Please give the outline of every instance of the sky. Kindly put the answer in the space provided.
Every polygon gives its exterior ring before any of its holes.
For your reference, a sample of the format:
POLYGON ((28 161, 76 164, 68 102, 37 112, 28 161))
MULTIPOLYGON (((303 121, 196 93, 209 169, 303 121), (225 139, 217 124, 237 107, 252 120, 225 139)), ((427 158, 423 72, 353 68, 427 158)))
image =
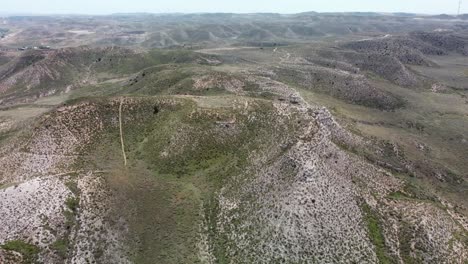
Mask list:
MULTIPOLYGON (((234 0, 200 0, 194 1, 190 0, 0 0, 0 14, 101 14, 147 12, 154 13, 174 13, 178 12, 185 13, 214 12, 251 13, 256 12, 295 13, 311 11, 324 12, 349 12, 354 11, 426 13, 431 14, 457 14, 459 0, 234 0)), ((468 13, 468 0, 463 0, 466 4, 462 4, 461 13, 468 13)))

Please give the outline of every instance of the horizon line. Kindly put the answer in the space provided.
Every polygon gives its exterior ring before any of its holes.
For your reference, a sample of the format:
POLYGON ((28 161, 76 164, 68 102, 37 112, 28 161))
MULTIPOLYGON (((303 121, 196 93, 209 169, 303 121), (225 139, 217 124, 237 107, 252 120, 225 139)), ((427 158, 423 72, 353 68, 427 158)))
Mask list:
POLYGON ((68 16, 102 16, 125 15, 196 15, 219 14, 232 14, 236 15, 263 14, 290 15, 297 15, 309 13, 324 14, 345 14, 360 13, 364 14, 367 13, 371 14, 390 15, 406 14, 411 15, 432 16, 443 15, 447 15, 456 17, 468 14, 468 13, 453 14, 449 13, 424 13, 402 12, 389 12, 367 11, 328 11, 324 12, 314 11, 308 11, 289 13, 284 13, 261 11, 255 12, 229 12, 222 11, 218 12, 123 12, 101 13, 53 13, 31 12, 0 12, 0 16, 68 16))

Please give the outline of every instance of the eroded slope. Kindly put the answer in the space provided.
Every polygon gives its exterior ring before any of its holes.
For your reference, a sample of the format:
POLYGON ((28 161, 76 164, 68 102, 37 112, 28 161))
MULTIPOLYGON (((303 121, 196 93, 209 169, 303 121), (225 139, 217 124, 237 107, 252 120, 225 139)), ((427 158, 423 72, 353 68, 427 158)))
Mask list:
POLYGON ((341 144, 365 144, 364 140, 343 130, 334 120, 327 110, 310 106, 298 98, 298 104, 233 97, 162 97, 150 98, 128 97, 77 102, 41 117, 33 134, 22 135, 9 150, 16 150, 15 156, 5 152, 1 161, 6 170, 2 174, 1 208, 2 222, 7 223, 2 231, 3 256, 14 258, 18 254, 29 258, 22 248, 7 247, 17 240, 38 250, 31 257, 47 263, 60 263, 65 259, 73 263, 87 260, 102 263, 128 262, 149 263, 157 262, 176 263, 196 261, 230 263, 269 263, 273 261, 321 263, 326 262, 380 262, 390 259, 431 261, 463 263, 466 259, 465 228, 449 207, 421 200, 393 198, 395 193, 409 194, 403 182, 388 172, 341 148, 341 144), (120 137, 122 136, 128 161, 124 167, 120 137), (38 167, 23 165, 25 160, 38 167), (417 208, 424 208, 425 214, 419 214, 417 208), (50 166, 39 166, 44 159, 50 166), (332 143, 341 138, 340 146, 332 143), (26 216, 29 221, 16 221, 26 216))

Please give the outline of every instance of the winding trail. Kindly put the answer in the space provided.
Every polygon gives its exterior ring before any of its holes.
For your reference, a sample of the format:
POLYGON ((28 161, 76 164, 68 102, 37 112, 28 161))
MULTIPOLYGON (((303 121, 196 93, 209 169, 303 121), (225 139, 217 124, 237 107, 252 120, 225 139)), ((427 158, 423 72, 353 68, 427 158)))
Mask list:
POLYGON ((122 114, 123 98, 121 98, 119 108, 119 125, 120 133, 121 147, 123 156, 124 164, 125 168, 127 165, 127 160, 125 152, 124 141, 123 137, 122 120, 122 114))

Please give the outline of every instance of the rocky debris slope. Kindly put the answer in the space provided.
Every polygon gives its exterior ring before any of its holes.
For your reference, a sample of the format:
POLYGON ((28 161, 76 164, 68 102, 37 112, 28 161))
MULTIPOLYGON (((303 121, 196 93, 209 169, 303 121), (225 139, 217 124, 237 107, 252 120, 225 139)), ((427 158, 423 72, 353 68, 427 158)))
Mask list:
MULTIPOLYGON (((259 159, 248 173, 254 173, 255 177, 238 187, 227 185, 220 191, 220 213, 218 223, 221 234, 225 233, 228 238, 229 257, 235 262, 251 261, 255 263, 288 262, 309 262, 313 263, 346 262, 375 263, 377 260, 372 243, 367 236, 365 223, 359 206, 361 202, 357 197, 364 195, 353 182, 362 180, 381 195, 398 188, 399 182, 380 171, 338 149, 330 140, 328 131, 319 123, 331 117, 325 109, 305 112, 309 117, 309 124, 305 127, 299 140, 282 155, 275 159, 268 161, 269 165, 264 164, 266 157, 253 157, 259 159)), ((287 114, 287 105, 277 105, 287 114)))
POLYGON ((468 55, 467 51, 468 45, 468 39, 465 37, 453 32, 422 32, 413 32, 406 35, 390 36, 379 38, 373 38, 344 44, 343 47, 349 48, 361 52, 377 53, 382 54, 396 56, 403 64, 428 65, 433 64, 423 55, 446 55, 450 53, 457 53, 463 55, 468 55))
MULTIPOLYGON (((327 50, 323 50, 319 52, 319 56, 323 58, 333 58, 334 60, 346 62, 354 67, 353 71, 371 72, 389 81, 402 86, 411 87, 420 85, 422 82, 419 77, 412 72, 397 58, 389 54, 385 54, 362 52, 364 53, 347 51, 327 50)), ((312 57, 307 59, 313 62, 317 61, 317 59, 312 57)), ((343 65, 337 65, 339 70, 343 65)))
MULTIPOLYGON (((12 251, 25 255, 24 248, 33 248, 35 253, 28 257, 28 261, 38 261, 42 263, 62 263, 67 259, 73 263, 81 263, 87 259, 97 261, 102 257, 112 262, 124 263, 126 258, 123 254, 126 250, 122 244, 121 232, 115 230, 120 224, 105 220, 109 213, 108 201, 110 197, 99 171, 85 170, 76 165, 78 158, 83 155, 83 151, 106 126, 117 126, 116 118, 105 118, 109 111, 116 111, 116 107, 101 108, 98 104, 82 103, 76 105, 64 106, 51 113, 40 118, 32 133, 21 134, 7 145, 2 147, 0 162, 4 168, 0 176, 2 187, 0 194, 3 197, 0 202, 0 219, 3 224, 0 233, 0 243, 8 248, 10 243, 22 243, 20 248, 5 252, 2 257, 9 257, 12 251)), ((117 101, 113 106, 118 106, 117 101)))
POLYGON ((464 56, 468 55, 468 38, 453 32, 413 32, 405 35, 389 36, 391 35, 350 42, 340 46, 346 49, 351 49, 358 53, 328 51, 324 55, 328 57, 336 53, 347 61, 364 70, 371 71, 388 80, 402 86, 415 86, 421 84, 421 80, 404 65, 406 64, 411 65, 434 66, 438 66, 428 58, 427 55, 437 55, 460 54, 464 56))
POLYGON ((441 55, 445 53, 445 51, 429 44, 411 38, 407 36, 390 36, 385 38, 380 38, 357 41, 346 44, 342 46, 359 52, 365 53, 385 55, 394 57, 404 64, 423 65, 429 66, 434 64, 423 55, 441 55))
POLYGON ((390 253, 394 258, 399 260, 404 263, 412 261, 423 263, 464 263, 468 257, 468 249, 466 243, 466 229, 460 225, 461 222, 450 216, 450 212, 448 208, 441 208, 428 202, 413 200, 387 200, 384 206, 380 206, 380 211, 386 219, 385 236, 385 241, 390 253), (461 239, 456 238, 465 237, 461 239))
MULTIPOLYGON (((385 261, 390 258, 397 259, 404 255, 404 263, 411 259, 426 261, 436 260, 446 263, 461 263, 466 260, 467 245, 458 239, 454 247, 446 247, 447 235, 455 239, 460 234, 466 234, 466 230, 457 226, 447 209, 440 210, 437 206, 417 201, 399 201, 387 198, 392 194, 404 188, 404 183, 389 173, 352 154, 344 151, 333 142, 339 141, 343 144, 367 144, 362 139, 347 132, 336 122, 327 110, 308 106, 299 98, 299 106, 292 106, 286 103, 277 103, 277 110, 287 116, 293 107, 302 112, 304 126, 298 133, 298 139, 294 144, 290 145, 278 156, 272 153, 269 159, 261 153, 253 156, 253 165, 247 169, 246 174, 256 175, 247 179, 240 176, 231 183, 223 187, 219 194, 219 213, 215 224, 220 236, 226 239, 227 258, 237 262, 269 263, 274 262, 343 263, 366 262, 373 263, 385 261), (405 232, 416 224, 411 218, 399 218, 405 213, 399 209, 407 206, 427 206, 426 210, 437 215, 437 220, 425 222, 409 238, 405 232), (408 251, 408 242, 415 246, 408 251), (380 235, 385 241, 378 241, 380 235), (381 227, 376 230, 374 224, 381 227)), ((418 213, 414 211, 411 217, 419 218, 418 213)), ((272 148, 269 152, 274 153, 279 150, 272 148)))
POLYGON ((96 67, 95 71, 104 64, 112 64, 109 60, 116 60, 128 56, 135 56, 133 51, 117 48, 101 48, 79 47, 77 48, 67 48, 56 50, 36 50, 28 51, 19 55, 0 67, 0 94, 3 98, 4 103, 10 100, 19 100, 23 95, 23 99, 30 101, 37 98, 69 91, 73 87, 91 83, 96 80, 91 73, 91 68, 96 67))
MULTIPOLYGON (((2 224, 0 232, 0 244, 4 244, 8 241, 15 240, 23 240, 28 243, 43 248, 53 243, 59 236, 65 232, 64 226, 66 221, 65 216, 62 212, 67 209, 65 205, 66 199, 72 196, 71 192, 59 178, 53 176, 40 179, 36 179, 4 189, 0 191, 1 198, 0 203, 0 217, 2 224)), ((50 249, 43 253, 43 261, 56 259, 50 249)))
POLYGON ((42 176, 50 174, 63 174, 73 169, 70 167, 82 153, 81 152, 104 127, 102 121, 106 112, 101 110, 97 105, 85 103, 78 105, 64 106, 51 113, 41 117, 35 127, 31 129, 33 131, 25 131, 17 138, 12 140, 12 142, 0 150, 0 164, 4 168, 0 173, 0 183, 6 183, 22 182, 38 176, 42 176))
POLYGON ((327 94, 347 102, 387 110, 391 110, 399 107, 403 105, 403 101, 391 94, 376 88, 370 84, 365 76, 354 70, 350 72, 346 70, 338 68, 330 68, 316 65, 307 63, 297 63, 285 64, 273 69, 274 74, 272 77, 283 82, 296 85, 303 88, 327 94))
POLYGON ((410 37, 421 41, 428 44, 423 45, 419 48, 424 54, 433 55, 440 55, 447 54, 452 52, 460 54, 466 56, 468 55, 468 37, 451 32, 415 32, 410 34, 410 37), (434 47, 443 51, 443 53, 438 52, 434 53, 431 49, 427 50, 423 49, 428 45, 434 47))
POLYGON ((221 63, 215 56, 197 54, 189 51, 177 50, 162 51, 156 50, 145 52, 138 52, 128 49, 116 47, 94 48, 82 46, 80 47, 66 48, 55 50, 33 50, 22 53, 8 62, 0 66, 0 103, 7 104, 30 102, 42 97, 66 93, 84 86, 96 85, 101 82, 134 74, 148 68, 161 64, 181 64, 188 63, 210 65, 216 65, 221 63))

